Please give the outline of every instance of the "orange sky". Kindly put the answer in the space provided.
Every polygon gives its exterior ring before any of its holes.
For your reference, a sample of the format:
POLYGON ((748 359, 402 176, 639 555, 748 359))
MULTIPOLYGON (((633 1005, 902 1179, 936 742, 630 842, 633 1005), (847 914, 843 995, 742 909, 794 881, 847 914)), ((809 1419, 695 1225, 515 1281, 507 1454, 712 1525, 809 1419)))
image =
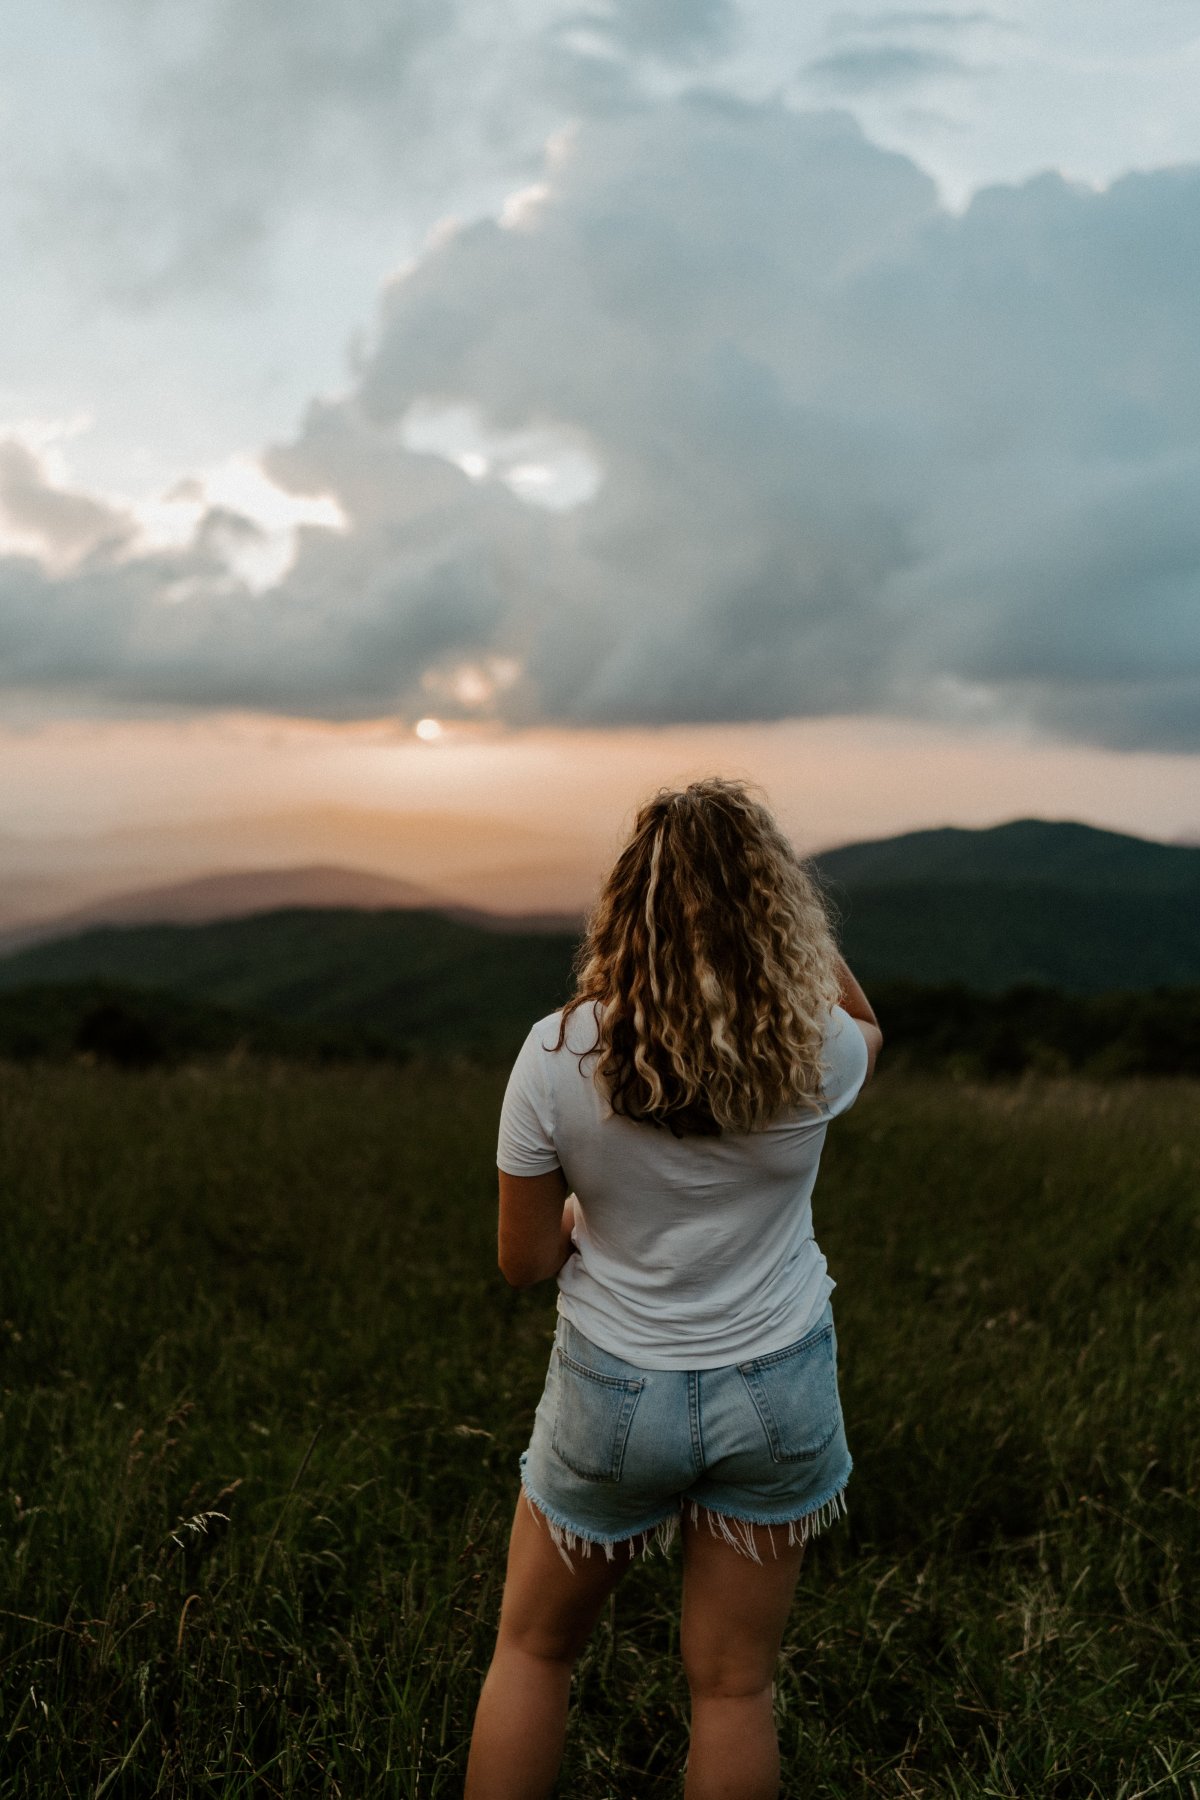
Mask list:
MULTIPOLYGON (((10 873, 41 866, 53 837, 118 833, 82 860, 130 870, 130 877, 317 860, 351 863, 517 908, 577 905, 612 854, 639 798, 656 787, 714 772, 759 781, 795 841, 805 850, 937 824, 986 825, 1021 816, 1067 818, 1166 839, 1200 831, 1200 758, 1043 744, 1015 735, 974 735, 896 720, 846 719, 642 731, 508 733, 464 726, 426 744, 391 720, 345 725, 231 714, 182 720, 72 721, 0 731, 0 830, 37 841, 4 849, 10 873)), ((76 843, 51 858, 63 875, 81 860, 76 843)))

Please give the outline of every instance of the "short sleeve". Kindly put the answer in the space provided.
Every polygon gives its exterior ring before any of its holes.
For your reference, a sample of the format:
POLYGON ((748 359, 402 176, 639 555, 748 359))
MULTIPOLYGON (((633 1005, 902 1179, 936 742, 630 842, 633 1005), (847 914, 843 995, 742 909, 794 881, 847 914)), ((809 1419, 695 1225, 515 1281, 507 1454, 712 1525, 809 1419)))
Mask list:
POLYGON ((826 1116, 831 1118, 849 1109, 857 1097, 865 1081, 868 1068, 868 1052, 865 1038, 852 1017, 839 1006, 835 1006, 825 1044, 824 1056, 826 1072, 824 1086, 826 1116))
POLYGON ((531 1028, 512 1068, 501 1108, 496 1164, 504 1173, 532 1177, 561 1167, 553 1136, 553 1117, 546 1077, 543 1033, 545 1021, 531 1028))

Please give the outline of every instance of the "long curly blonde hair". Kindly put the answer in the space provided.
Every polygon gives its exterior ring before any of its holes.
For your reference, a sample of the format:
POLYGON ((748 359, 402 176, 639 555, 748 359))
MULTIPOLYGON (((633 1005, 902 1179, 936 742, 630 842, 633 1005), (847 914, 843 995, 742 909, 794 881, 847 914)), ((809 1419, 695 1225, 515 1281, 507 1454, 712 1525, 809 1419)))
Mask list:
POLYGON ((824 1075, 820 1054, 829 1014, 840 993, 837 944, 817 879, 746 784, 712 777, 679 790, 662 789, 643 806, 590 916, 575 964, 576 992, 563 1010, 557 1048, 564 1048, 569 1015, 592 1002, 598 1033, 593 1074, 617 1114, 669 1126, 676 1135, 753 1131, 786 1106, 817 1106, 824 1075))

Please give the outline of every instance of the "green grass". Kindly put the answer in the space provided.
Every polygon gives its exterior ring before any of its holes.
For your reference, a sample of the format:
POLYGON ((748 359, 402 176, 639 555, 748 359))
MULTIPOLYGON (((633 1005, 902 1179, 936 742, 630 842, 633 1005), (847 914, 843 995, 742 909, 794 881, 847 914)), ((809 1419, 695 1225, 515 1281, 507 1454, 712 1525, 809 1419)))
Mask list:
MULTIPOLYGON (((516 1475, 550 1349, 554 1286, 511 1294, 494 1269, 494 1130, 504 1071, 422 1066, 310 1069, 239 1061, 140 1074, 77 1065, 0 1067, 0 1607, 0 1797, 458 1796, 477 1687, 490 1652, 516 1475)), ((1121 1800, 1200 1793, 1197 1643, 1200 1085, 1178 1081, 980 1086, 883 1075, 831 1131, 817 1193, 817 1229, 835 1275, 844 1406, 854 1461, 849 1520, 815 1541, 803 1574, 777 1686, 788 1795, 1121 1800)), ((678 1551, 633 1568, 581 1664, 561 1792, 575 1800, 649 1800, 679 1794, 687 1704, 676 1662, 678 1551)))

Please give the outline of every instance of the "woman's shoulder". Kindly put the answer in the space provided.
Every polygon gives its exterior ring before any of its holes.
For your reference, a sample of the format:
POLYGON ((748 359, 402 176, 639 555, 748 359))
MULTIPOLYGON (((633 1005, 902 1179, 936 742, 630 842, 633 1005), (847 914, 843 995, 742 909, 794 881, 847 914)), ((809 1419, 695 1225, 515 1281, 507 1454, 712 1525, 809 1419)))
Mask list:
POLYGON ((769 1123, 767 1130, 787 1133, 798 1128, 806 1134, 846 1110, 854 1101, 865 1079, 867 1063, 865 1041, 854 1020, 840 1005, 835 1005, 824 1023, 820 1052, 823 1080, 812 1101, 800 1101, 784 1107, 769 1123))
POLYGON ((598 1040, 596 1011, 594 1003, 587 1001, 568 1012, 566 1008, 559 1008, 535 1022, 528 1035, 530 1040, 538 1044, 548 1053, 565 1049, 577 1056, 595 1048, 598 1040), (564 1011, 567 1013, 564 1030, 564 1011))

